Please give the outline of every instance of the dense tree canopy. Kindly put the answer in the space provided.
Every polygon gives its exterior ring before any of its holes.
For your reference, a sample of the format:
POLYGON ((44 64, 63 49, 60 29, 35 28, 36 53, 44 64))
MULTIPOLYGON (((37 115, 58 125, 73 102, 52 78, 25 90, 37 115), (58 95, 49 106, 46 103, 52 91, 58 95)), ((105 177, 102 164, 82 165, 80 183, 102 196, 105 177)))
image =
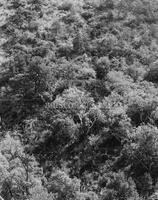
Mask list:
POLYGON ((158 88, 158 0, 42 0, 1 0, 0 5, 0 119, 0 196, 6 200, 136 200, 157 199, 158 193, 158 88))

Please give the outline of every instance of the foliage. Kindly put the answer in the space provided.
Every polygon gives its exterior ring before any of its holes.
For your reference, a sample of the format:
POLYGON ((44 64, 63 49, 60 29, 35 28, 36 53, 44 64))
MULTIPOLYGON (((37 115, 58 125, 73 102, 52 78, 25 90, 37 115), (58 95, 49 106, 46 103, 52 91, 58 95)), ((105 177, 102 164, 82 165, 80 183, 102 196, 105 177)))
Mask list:
POLYGON ((131 199, 135 200, 156 198, 157 192, 158 168, 157 164, 158 158, 157 132, 158 124, 158 60, 158 39, 157 35, 158 27, 158 0, 67 0, 2 0, 0 4, 0 115, 0 195, 7 200, 15 199, 48 200, 84 200, 131 199))
POLYGON ((41 181, 42 175, 42 171, 39 167, 37 162, 36 162, 34 157, 29 155, 25 154, 23 145, 21 143, 18 138, 18 134, 14 133, 12 138, 8 132, 6 136, 0 143, 0 147, 1 165, 0 163, 1 169, 1 187, 0 192, 4 199, 9 199, 13 198, 18 199, 26 199, 29 195, 31 193, 28 191, 38 185, 41 181))
POLYGON ((139 198, 139 196, 136 190, 136 188, 133 180, 131 179, 129 179, 127 180, 124 174, 120 172, 121 173, 115 174, 117 173, 110 174, 107 177, 105 190, 104 187, 101 192, 102 194, 101 200, 102 199, 110 199, 108 200, 116 199, 120 200, 121 199, 131 199, 138 200, 139 198))

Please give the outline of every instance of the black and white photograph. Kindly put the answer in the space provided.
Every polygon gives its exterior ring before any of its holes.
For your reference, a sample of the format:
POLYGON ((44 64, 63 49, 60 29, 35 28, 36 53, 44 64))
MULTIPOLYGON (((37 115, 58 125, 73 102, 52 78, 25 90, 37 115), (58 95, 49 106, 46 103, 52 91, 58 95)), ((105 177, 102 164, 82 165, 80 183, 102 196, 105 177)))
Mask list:
POLYGON ((158 200, 158 0, 0 0, 0 200, 158 200))

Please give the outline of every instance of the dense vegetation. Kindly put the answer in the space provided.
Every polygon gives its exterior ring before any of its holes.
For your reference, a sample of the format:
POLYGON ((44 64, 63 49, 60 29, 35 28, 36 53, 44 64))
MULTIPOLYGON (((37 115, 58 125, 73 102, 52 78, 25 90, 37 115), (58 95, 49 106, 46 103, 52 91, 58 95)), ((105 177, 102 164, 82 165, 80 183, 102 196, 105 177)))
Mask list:
POLYGON ((158 0, 152 0, 10 0, 0 0, 0 31, 1 37, 0 42, 1 46, 0 50, 0 196, 6 200, 141 200, 158 198, 158 53, 158 0))

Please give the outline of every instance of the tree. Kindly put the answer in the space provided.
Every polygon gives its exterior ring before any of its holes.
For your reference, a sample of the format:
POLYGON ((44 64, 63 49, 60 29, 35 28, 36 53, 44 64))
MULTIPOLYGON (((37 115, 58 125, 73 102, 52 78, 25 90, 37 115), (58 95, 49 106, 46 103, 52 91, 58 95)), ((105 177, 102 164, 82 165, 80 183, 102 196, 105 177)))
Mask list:
POLYGON ((0 144, 0 153, 1 159, 0 164, 1 174, 0 193, 4 199, 10 200, 11 198, 20 199, 18 200, 27 199, 30 194, 30 190, 39 185, 42 187, 42 178, 43 174, 42 171, 39 166, 34 157, 29 155, 24 152, 24 148, 20 141, 19 140, 17 133, 12 134, 15 136, 10 136, 10 133, 7 133, 7 134, 0 144))
MULTIPOLYGON (((41 1, 36 1, 11 0, 4 3, 4 7, 7 8, 8 16, 6 15, 5 23, 1 27, 1 31, 5 40, 3 44, 3 51, 7 54, 8 60, 0 66, 5 69, 5 84, 3 80, 1 86, 6 87, 5 93, 1 97, 1 105, 3 108, 0 112, 2 119, 5 124, 10 126, 13 124, 20 123, 24 119, 30 114, 35 112, 38 107, 45 103, 45 92, 48 91, 48 76, 47 76, 49 69, 46 56, 47 54, 46 46, 47 44, 38 37, 38 27, 37 18, 42 9, 41 8, 41 1)), ((3 78, 3 72, 2 74, 2 80, 3 78)))
POLYGON ((127 179, 124 174, 125 173, 119 172, 121 173, 112 173, 107 176, 107 180, 106 187, 102 189, 101 194, 102 192, 101 198, 102 200, 106 200, 106 199, 110 200, 114 199, 118 200, 125 199, 131 199, 138 200, 140 199, 138 194, 136 190, 136 187, 134 182, 131 178, 127 179))
POLYGON ((156 184, 157 180, 157 158, 158 160, 157 153, 157 127, 155 127, 151 125, 142 125, 137 128, 132 130, 131 134, 129 139, 130 143, 125 145, 121 155, 122 159, 118 162, 116 163, 119 167, 119 162, 120 162, 124 163, 123 168, 127 167, 127 171, 134 179, 138 189, 138 192, 142 195, 147 195, 149 196, 154 190, 153 186, 156 184))
POLYGON ((55 200, 57 199, 57 195, 56 194, 48 193, 47 189, 46 189, 41 186, 38 186, 33 188, 30 190, 31 196, 30 194, 31 198, 29 199, 34 200, 55 200))

